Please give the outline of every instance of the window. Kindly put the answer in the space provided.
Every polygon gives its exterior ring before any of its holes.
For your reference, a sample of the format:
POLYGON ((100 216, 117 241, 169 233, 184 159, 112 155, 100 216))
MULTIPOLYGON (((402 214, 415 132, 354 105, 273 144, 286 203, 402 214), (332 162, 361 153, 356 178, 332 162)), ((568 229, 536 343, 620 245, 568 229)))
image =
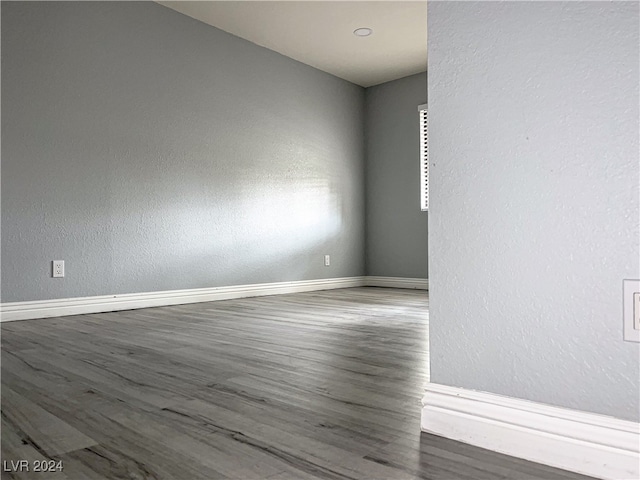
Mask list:
POLYGON ((428 116, 427 105, 425 104, 418 107, 419 112, 420 130, 420 195, 421 211, 427 211, 429 206, 429 173, 428 150, 428 116))

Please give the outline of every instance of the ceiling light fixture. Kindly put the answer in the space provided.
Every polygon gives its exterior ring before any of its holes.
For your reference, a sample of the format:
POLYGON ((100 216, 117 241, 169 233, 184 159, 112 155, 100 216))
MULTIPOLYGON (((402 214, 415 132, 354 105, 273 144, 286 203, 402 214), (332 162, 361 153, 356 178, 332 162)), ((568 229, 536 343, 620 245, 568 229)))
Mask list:
POLYGON ((354 35, 361 37, 365 37, 370 35, 372 34, 372 30, 371 28, 363 27, 364 28, 359 28, 353 31, 354 35))

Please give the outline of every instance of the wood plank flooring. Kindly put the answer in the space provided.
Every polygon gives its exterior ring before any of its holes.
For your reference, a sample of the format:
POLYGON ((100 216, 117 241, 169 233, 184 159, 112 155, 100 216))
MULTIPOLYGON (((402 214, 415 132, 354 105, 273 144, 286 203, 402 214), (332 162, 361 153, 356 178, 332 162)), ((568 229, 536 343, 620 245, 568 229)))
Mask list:
POLYGON ((272 479, 391 479, 472 480, 483 479, 562 480, 587 478, 419 432, 422 391, 428 379, 428 295, 423 291, 370 288, 356 288, 7 323, 2 324, 2 449, 3 479, 272 479), (36 473, 32 470, 36 460, 62 460, 63 472, 36 473), (29 460, 30 471, 15 471, 16 460, 29 460))

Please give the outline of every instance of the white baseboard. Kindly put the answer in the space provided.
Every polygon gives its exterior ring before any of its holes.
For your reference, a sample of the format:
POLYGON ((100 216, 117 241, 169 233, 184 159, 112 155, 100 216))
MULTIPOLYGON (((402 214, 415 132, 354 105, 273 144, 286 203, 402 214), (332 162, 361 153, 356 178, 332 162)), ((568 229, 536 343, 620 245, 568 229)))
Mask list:
POLYGON ((428 290, 429 283, 428 279, 414 278, 391 277, 381 276, 366 276, 365 279, 365 286, 384 287, 392 288, 413 289, 417 289, 428 290))
POLYGON ((173 305, 203 302, 248 297, 365 286, 380 286, 400 288, 426 288, 429 280, 405 278, 356 276, 352 277, 310 280, 242 285, 180 290, 70 298, 36 301, 0 303, 0 322, 54 317, 173 305))
POLYGON ((594 477, 610 480, 637 480, 640 476, 640 424, 605 416, 546 405, 519 399, 430 383, 423 399, 421 426, 424 431, 499 452, 594 477))
POLYGON ((126 294, 72 298, 38 301, 14 302, 0 304, 0 322, 10 321, 43 318, 153 307, 203 302, 248 297, 353 287, 359 287, 364 285, 364 277, 345 277, 339 278, 256 284, 207 288, 126 294))

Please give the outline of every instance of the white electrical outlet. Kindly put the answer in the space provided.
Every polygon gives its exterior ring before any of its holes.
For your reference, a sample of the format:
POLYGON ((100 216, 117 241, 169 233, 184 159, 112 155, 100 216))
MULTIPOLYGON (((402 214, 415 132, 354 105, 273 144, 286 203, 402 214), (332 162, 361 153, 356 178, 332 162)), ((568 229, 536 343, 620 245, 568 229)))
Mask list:
POLYGON ((62 260, 56 260, 52 261, 52 276, 55 278, 64 277, 65 273, 64 261, 62 260))
POLYGON ((329 265, 330 267, 330 255, 324 255, 324 265, 328 267, 329 265))
POLYGON ((629 280, 625 279, 623 282, 623 337, 625 341, 640 342, 640 280, 629 280))

